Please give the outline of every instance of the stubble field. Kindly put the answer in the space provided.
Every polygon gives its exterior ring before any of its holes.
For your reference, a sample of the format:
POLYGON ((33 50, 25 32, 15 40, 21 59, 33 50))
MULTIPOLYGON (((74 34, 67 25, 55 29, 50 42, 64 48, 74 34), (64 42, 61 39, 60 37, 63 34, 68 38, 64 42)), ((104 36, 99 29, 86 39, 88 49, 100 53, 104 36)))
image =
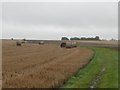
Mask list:
POLYGON ((59 45, 55 44, 47 44, 43 45, 33 44, 25 44, 20 47, 17 47, 15 41, 3 40, 2 49, 2 70, 3 78, 2 76, 3 81, 2 82, 3 88, 26 88, 24 87, 31 88, 46 88, 59 87, 65 83, 68 79, 78 72, 80 68, 84 67, 90 60, 94 55, 94 52, 90 49, 85 48, 81 48, 79 47, 70 49, 62 48, 59 45))

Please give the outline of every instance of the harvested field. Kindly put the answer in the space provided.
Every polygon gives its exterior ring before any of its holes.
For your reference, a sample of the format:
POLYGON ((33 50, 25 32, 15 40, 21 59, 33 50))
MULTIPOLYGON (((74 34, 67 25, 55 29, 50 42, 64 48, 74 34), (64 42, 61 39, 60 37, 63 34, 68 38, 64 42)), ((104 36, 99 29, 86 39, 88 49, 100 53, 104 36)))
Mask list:
MULTIPOLYGON (((72 42, 77 42, 77 45, 84 46, 89 46, 102 47, 114 48, 118 47, 118 43, 120 43, 120 41, 116 40, 99 40, 101 41, 95 40, 97 41, 93 40, 72 40, 72 42)), ((61 41, 59 40, 45 40, 44 39, 45 43, 49 44, 53 43, 51 44, 61 44, 61 41)), ((37 43, 43 40, 26 40, 30 43, 37 43)))
POLYGON ((0 40, 0 89, 2 89, 2 40, 0 40))
POLYGON ((78 44, 81 46, 90 46, 101 47, 105 47, 114 48, 118 47, 118 41, 117 40, 115 41, 106 41, 108 40, 104 41, 86 41, 82 40, 84 41, 80 40, 82 41, 78 41, 78 44))
POLYGON ((77 72, 79 71, 79 69, 85 66, 93 56, 94 54, 94 52, 92 50, 84 48, 71 48, 73 49, 60 48, 60 46, 56 44, 47 44, 43 45, 33 44, 24 44, 20 47, 17 47, 15 42, 13 41, 4 40, 3 43, 2 49, 3 49, 2 55, 3 59, 2 64, 3 76, 3 80, 2 85, 3 83, 3 88, 26 88, 24 87, 31 88, 47 88, 58 87, 62 85, 67 80, 77 72))
POLYGON ((118 41, 116 40, 110 40, 112 41, 108 40, 110 41, 106 40, 97 41, 96 39, 96 41, 88 40, 84 41, 86 40, 80 40, 82 41, 77 41, 79 42, 83 43, 81 42, 87 43, 100 44, 115 45, 119 44, 118 43, 118 41))

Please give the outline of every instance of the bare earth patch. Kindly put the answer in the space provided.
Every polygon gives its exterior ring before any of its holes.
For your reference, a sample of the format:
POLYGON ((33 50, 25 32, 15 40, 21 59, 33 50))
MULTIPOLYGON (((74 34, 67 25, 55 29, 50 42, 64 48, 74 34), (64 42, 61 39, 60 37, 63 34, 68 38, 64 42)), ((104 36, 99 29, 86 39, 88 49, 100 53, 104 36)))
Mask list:
POLYGON ((59 45, 51 44, 40 45, 34 44, 25 44, 20 47, 17 47, 15 42, 13 41, 5 41, 4 39, 2 48, 3 50, 2 54, 3 58, 3 62, 2 66, 3 70, 3 80, 2 85, 3 83, 3 88, 26 88, 24 87, 31 88, 47 88, 58 87, 61 85, 73 75, 81 68, 86 65, 93 56, 94 52, 92 50, 84 48, 71 48, 73 49, 60 48, 59 45))

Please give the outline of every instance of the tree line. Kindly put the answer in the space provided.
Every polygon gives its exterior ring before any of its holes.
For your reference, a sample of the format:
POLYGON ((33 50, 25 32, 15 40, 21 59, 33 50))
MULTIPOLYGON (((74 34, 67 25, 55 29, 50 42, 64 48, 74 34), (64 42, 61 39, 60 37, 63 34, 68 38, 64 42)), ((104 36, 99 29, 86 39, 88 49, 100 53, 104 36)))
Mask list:
POLYGON ((62 37, 61 40, 100 40, 100 37, 98 36, 94 36, 96 37, 80 37, 82 38, 77 37, 73 37, 69 39, 68 37, 62 37))

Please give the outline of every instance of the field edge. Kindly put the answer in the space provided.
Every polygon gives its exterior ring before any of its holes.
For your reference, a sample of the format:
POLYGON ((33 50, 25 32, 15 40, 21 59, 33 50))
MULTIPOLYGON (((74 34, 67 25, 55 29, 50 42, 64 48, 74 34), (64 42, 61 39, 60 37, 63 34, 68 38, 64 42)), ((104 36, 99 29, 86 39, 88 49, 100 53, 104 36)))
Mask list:
MULTIPOLYGON (((102 64, 103 62, 98 59, 98 49, 100 52, 100 48, 102 52, 102 48, 103 49, 109 52, 109 50, 112 56, 112 54, 117 56, 118 57, 118 52, 115 52, 117 51, 112 49, 106 48, 90 47, 84 47, 82 48, 87 48, 91 49, 95 52, 95 56, 94 57, 88 65, 84 68, 80 70, 79 71, 77 74, 72 77, 62 86, 59 88, 90 88, 92 84, 92 80, 93 82, 94 80, 97 76, 95 75, 98 75, 101 70, 97 67, 105 67, 105 64, 103 65, 98 64, 98 66, 96 65, 95 64, 99 62, 100 63, 102 64), (90 66, 94 65, 94 68, 93 68, 90 66), (95 72, 94 70, 95 67, 96 68, 95 72), (99 60, 99 61, 96 62, 96 60, 99 60), (89 74, 89 78, 87 77, 89 74), (93 73, 90 72, 94 71, 93 73), (88 70, 91 69, 91 71, 88 70), (87 81, 85 80, 86 78, 87 80, 87 81), (86 75, 85 77, 83 76, 86 75)), ((107 81, 109 81, 107 77, 106 78, 107 74, 109 75, 107 76, 110 76, 109 73, 105 73, 106 74, 102 76, 105 77, 105 80, 103 79, 100 80, 102 81, 98 83, 100 84, 95 87, 100 88, 98 87, 103 88, 117 88, 118 86, 118 85, 115 80, 119 78, 118 77, 117 75, 113 77, 116 79, 112 81, 116 82, 115 83, 114 85, 110 83, 104 82, 107 81), (108 85, 109 84, 111 85, 108 85), (109 86, 106 86, 107 85, 109 86)), ((115 73, 118 73, 118 70, 116 70, 115 73)), ((117 66, 116 66, 115 69, 119 67, 117 66)), ((119 58, 116 58, 117 61, 118 59, 119 58)), ((116 63, 117 64, 119 62, 116 62, 116 63)))

